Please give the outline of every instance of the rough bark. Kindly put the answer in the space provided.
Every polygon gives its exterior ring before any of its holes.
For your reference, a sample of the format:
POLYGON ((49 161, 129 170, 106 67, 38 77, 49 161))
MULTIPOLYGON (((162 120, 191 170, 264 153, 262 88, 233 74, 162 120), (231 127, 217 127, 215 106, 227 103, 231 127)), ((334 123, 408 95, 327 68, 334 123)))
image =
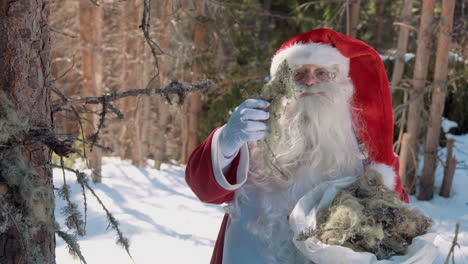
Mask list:
POLYGON ((437 165, 437 153, 440 135, 442 114, 444 109, 447 90, 448 58, 449 49, 452 41, 453 16, 454 12, 455 0, 443 0, 442 5, 442 11, 438 39, 434 77, 434 82, 432 94, 432 101, 430 109, 430 116, 429 125, 426 136, 423 174, 420 180, 420 191, 418 199, 423 200, 428 200, 432 199, 433 195, 435 172, 437 165))
MULTIPOLYGON (((393 69, 392 77, 391 82, 391 88, 393 92, 396 86, 397 87, 402 78, 404 70, 405 62, 404 58, 407 51, 408 42, 409 34, 409 28, 405 26, 400 26, 399 34, 398 39, 397 50, 395 56, 395 61, 393 69)), ((411 11, 413 7, 413 0, 405 0, 404 2, 400 19, 400 22, 404 24, 409 25, 411 21, 412 13, 411 11)))
MULTIPOLYGON (((88 1, 80 1, 79 6, 80 34, 82 42, 81 52, 83 64, 83 96, 97 96, 103 93, 103 84, 102 80, 103 76, 102 37, 102 29, 103 25, 102 20, 103 15, 102 8, 96 6, 88 1)), ((101 169, 102 151, 98 148, 92 148, 88 147, 86 153, 89 160, 89 164, 93 172, 92 178, 94 182, 101 182, 101 169)), ((88 114, 84 116, 91 122, 83 122, 86 138, 94 134, 99 124, 100 116, 93 114, 88 114)), ((92 112, 100 112, 100 106, 99 105, 89 107, 92 112)))
MULTIPOLYGON (((406 166, 407 169, 406 174, 407 176, 405 186, 415 186, 416 179, 419 149, 419 144, 418 140, 420 136, 421 114, 423 106, 423 96, 426 85, 426 80, 431 52, 430 47, 432 40, 432 32, 434 16, 435 0, 425 0, 422 4, 421 18, 417 44, 417 48, 415 66, 413 78, 413 86, 410 91, 409 99, 411 103, 409 107, 408 116, 407 131, 410 135, 408 142, 408 158, 406 166)), ((414 187, 409 193, 414 193, 414 187)))
MULTIPOLYGON (((26 0, 0 2, 0 90, 6 93, 17 109, 28 117, 32 125, 48 128, 54 127, 51 115, 50 94, 51 81, 50 68, 50 45, 48 21, 49 15, 49 0, 30 1, 26 0)), ((45 263, 51 264, 55 263, 55 244, 54 229, 50 227, 54 222, 53 210, 45 215, 41 222, 33 212, 39 209, 28 206, 28 202, 23 199, 16 188, 10 188, 2 198, 1 207, 7 206, 21 212, 21 220, 29 223, 33 228, 20 231, 18 227, 24 223, 9 223, 5 232, 0 233, 0 264, 33 264, 34 260, 27 257, 27 248, 23 245, 24 236, 29 236, 34 244, 39 250, 45 263)), ((51 161, 51 151, 41 144, 35 144, 22 149, 23 155, 31 161, 31 167, 35 169, 40 187, 44 187, 52 196, 48 204, 41 203, 36 206, 41 208, 46 207, 53 208, 52 171, 48 165, 51 161)), ((0 182, 5 182, 4 175, 0 175, 0 182)), ((2 215, 0 220, 5 219, 2 215)))

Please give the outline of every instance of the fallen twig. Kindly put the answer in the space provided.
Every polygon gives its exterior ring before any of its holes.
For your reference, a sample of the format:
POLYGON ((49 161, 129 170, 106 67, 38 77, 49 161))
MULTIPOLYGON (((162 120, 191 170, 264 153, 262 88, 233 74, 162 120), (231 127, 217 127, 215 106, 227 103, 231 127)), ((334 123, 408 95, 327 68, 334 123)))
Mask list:
POLYGON ((460 222, 457 222, 456 225, 454 240, 453 239, 452 245, 444 263, 447 264, 449 263, 450 257, 452 257, 452 263, 455 264, 455 256, 454 252, 455 246, 458 246, 460 249, 460 244, 457 242, 460 225, 460 222))

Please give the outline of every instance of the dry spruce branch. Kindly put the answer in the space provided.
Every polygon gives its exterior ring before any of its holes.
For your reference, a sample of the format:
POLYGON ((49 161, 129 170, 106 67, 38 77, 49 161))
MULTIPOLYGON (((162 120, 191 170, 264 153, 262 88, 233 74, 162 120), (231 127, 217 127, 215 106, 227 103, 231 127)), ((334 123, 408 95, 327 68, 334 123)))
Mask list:
POLYGON ((105 95, 97 97, 86 97, 75 99, 67 99, 61 102, 57 102, 53 104, 53 112, 57 112, 67 107, 78 104, 102 104, 105 102, 110 102, 118 100, 126 97, 142 95, 160 94, 161 95, 175 94, 181 97, 185 97, 185 93, 201 90, 214 88, 216 86, 213 81, 209 80, 205 80, 188 85, 176 80, 172 80, 165 88, 149 88, 129 90, 130 91, 112 93, 105 95))

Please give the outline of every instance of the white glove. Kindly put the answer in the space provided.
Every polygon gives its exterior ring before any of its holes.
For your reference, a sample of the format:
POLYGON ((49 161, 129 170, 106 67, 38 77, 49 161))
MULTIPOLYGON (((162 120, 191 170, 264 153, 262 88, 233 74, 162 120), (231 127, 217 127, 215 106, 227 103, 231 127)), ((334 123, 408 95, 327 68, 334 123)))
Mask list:
POLYGON ((238 152, 238 151, 243 144, 249 141, 256 141, 262 139, 268 135, 267 126, 263 121, 269 119, 269 113, 255 108, 265 108, 270 105, 267 101, 255 99, 247 99, 236 108, 222 131, 219 140, 219 144, 220 152, 226 157, 231 157, 238 152))

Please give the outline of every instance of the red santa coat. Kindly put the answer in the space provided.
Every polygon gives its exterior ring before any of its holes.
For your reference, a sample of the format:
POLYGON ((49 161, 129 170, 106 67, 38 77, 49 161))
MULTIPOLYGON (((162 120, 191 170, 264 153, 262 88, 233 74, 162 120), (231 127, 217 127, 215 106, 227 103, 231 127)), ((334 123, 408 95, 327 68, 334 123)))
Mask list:
MULTIPOLYGON (((214 204, 218 204, 229 203, 234 197, 235 189, 231 190, 224 188, 215 175, 212 159, 212 147, 213 137, 218 127, 209 135, 207 139, 194 150, 190 157, 186 168, 185 177, 187 183, 194 193, 202 202, 214 204)), ((226 213, 221 224, 220 230, 216 242, 210 264, 221 264, 223 259, 224 241, 226 228, 229 216, 226 213)), ((242 153, 240 152, 234 159, 228 171, 224 174, 227 181, 232 185, 237 185, 237 170, 242 153)), ((399 194, 401 199, 408 202, 408 196, 402 187, 398 176, 394 180, 395 191, 399 194)), ((398 172, 398 159, 395 155, 395 161, 392 168, 398 172)))

